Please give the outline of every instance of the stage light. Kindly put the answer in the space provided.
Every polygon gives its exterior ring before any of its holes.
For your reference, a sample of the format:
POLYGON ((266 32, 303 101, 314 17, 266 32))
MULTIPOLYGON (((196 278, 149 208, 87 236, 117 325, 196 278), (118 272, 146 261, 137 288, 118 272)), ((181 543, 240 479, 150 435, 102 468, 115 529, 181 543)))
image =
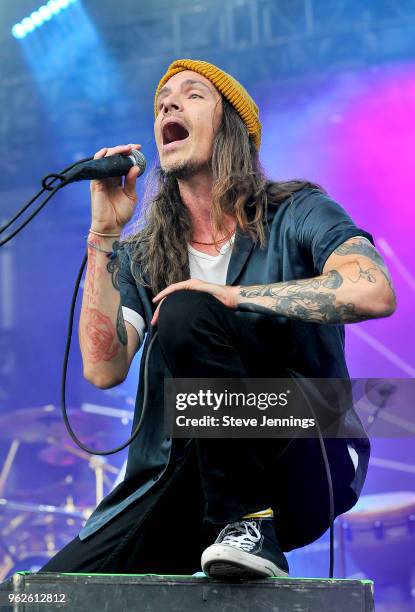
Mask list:
POLYGON ((49 0, 49 2, 47 2, 46 8, 49 10, 51 15, 54 15, 59 13, 61 9, 61 8, 57 2, 55 1, 57 0, 49 0))
POLYGON ((59 14, 62 11, 66 9, 72 4, 78 1, 76 0, 49 0, 46 4, 42 5, 37 10, 32 12, 29 16, 22 19, 20 23, 16 23, 12 28, 11 33, 17 39, 22 39, 28 34, 32 32, 37 28, 41 27, 45 22, 51 20, 54 16, 59 14))
POLYGON ((51 19, 52 17, 52 12, 48 5, 41 5, 43 6, 39 7, 38 12, 41 16, 43 20, 43 21, 47 21, 51 19))
POLYGON ((36 11, 31 13, 30 18, 35 27, 37 27, 43 24, 43 20, 44 21, 41 15, 38 11, 36 11))
POLYGON ((17 39, 23 39, 26 35, 26 30, 22 24, 18 23, 13 26, 12 31, 12 35, 17 39))
POLYGON ((27 33, 28 33, 32 32, 35 28, 35 26, 31 19, 29 17, 25 17, 21 22, 22 25, 27 33))

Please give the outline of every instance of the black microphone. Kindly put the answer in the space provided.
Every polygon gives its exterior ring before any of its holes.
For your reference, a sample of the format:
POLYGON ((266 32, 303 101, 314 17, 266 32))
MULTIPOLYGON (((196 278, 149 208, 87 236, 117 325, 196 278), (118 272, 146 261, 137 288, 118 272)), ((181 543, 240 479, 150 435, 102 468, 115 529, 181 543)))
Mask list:
POLYGON ((111 177, 126 176, 131 167, 135 166, 139 167, 139 176, 146 170, 146 158, 139 150, 132 149, 130 155, 125 155, 117 154, 102 158, 83 162, 77 165, 64 175, 65 179, 65 183, 70 182, 85 180, 105 179, 111 177))

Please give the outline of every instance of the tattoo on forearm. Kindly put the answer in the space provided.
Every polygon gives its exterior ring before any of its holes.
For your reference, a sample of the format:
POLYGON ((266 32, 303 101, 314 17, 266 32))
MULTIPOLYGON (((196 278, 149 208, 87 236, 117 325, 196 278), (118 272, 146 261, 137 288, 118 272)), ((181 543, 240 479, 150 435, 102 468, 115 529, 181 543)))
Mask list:
POLYGON ((96 274, 96 252, 90 248, 90 252, 88 255, 88 273, 85 284, 84 288, 84 292, 86 303, 88 307, 94 303, 94 286, 96 274))
POLYGON ((120 303, 117 314, 117 334, 118 338, 122 345, 127 345, 128 339, 127 332, 123 316, 122 307, 121 303, 120 303))
POLYGON ((115 330, 111 319, 97 309, 93 308, 89 308, 87 312, 87 321, 85 329, 87 342, 86 347, 88 358, 91 362, 96 363, 100 361, 110 361, 118 354, 119 344, 116 338, 115 330))
POLYGON ((238 304, 238 309, 267 314, 274 312, 282 316, 309 322, 338 324, 355 322, 366 320, 368 316, 359 305, 350 300, 345 303, 337 292, 346 280, 356 284, 362 280, 372 284, 377 283, 380 278, 380 271, 393 291, 390 278, 383 260, 374 247, 364 238, 356 237, 347 241, 334 250, 337 255, 346 255, 353 254, 365 256, 372 261, 375 265, 367 265, 363 260, 357 260, 349 265, 341 268, 341 271, 334 269, 318 277, 240 288, 239 295, 246 300, 238 304), (269 298, 262 300, 255 300, 258 298, 269 298))
POLYGON ((276 284, 255 286, 247 288, 241 288, 240 295, 249 299, 239 305, 237 309, 267 313, 274 312, 287 317, 315 323, 332 323, 356 322, 366 318, 357 312, 354 303, 336 305, 336 293, 321 291, 321 288, 337 288, 344 282, 340 273, 330 273, 317 278, 296 280, 276 284), (248 300, 257 297, 267 297, 272 298, 268 306, 259 305, 248 300))
MULTIPOLYGON (((112 318, 99 310, 98 306, 101 287, 100 278, 104 275, 111 274, 111 281, 114 288, 119 292, 119 262, 117 254, 106 263, 97 266, 97 251, 89 248, 88 257, 88 272, 84 290, 85 307, 81 333, 84 339, 83 344, 86 359, 93 363, 113 360, 118 356, 120 345, 127 346, 128 337, 120 303, 117 312, 115 326, 112 318)), ((119 242, 115 241, 112 246, 114 253, 119 247, 119 242)))
MULTIPOLYGON (((111 274, 111 278, 112 282, 114 288, 118 291, 120 290, 119 279, 119 261, 118 254, 110 259, 107 265, 107 271, 111 274)), ((119 247, 119 242, 115 241, 112 246, 113 252, 116 252, 119 247)))
POLYGON ((336 289, 340 287, 342 285, 343 281, 342 275, 336 270, 330 270, 328 273, 328 277, 323 281, 322 286, 329 289, 336 289))

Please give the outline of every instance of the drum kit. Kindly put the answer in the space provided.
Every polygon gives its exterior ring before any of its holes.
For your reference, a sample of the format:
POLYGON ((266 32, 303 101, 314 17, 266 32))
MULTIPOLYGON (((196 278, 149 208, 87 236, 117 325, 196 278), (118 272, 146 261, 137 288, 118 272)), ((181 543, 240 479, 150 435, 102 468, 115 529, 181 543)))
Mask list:
POLYGON ((411 585, 415 568, 415 491, 395 491, 361 496, 354 508, 339 519, 339 542, 341 551, 347 551, 356 566, 375 582, 375 590, 382 602, 390 604, 387 609, 402 612, 415 612, 415 603, 411 585))
MULTIPOLYGON (((357 388, 355 408, 372 439, 372 449, 366 490, 352 509, 335 520, 335 576, 341 578, 373 580, 377 612, 415 612, 415 490, 414 484, 415 470, 413 439, 415 432, 415 424, 413 407, 414 379, 358 379, 355 384, 357 388)), ((326 576, 330 546, 329 535, 327 531, 321 538, 305 547, 289 552, 290 563, 297 575, 312 577, 326 576)))
MULTIPOLYGON (((18 570, 36 571, 64 546, 76 536, 96 505, 103 499, 105 492, 114 488, 123 479, 125 464, 119 468, 111 464, 103 457, 88 454, 74 444, 65 429, 59 407, 49 405, 41 407, 20 410, 0 415, 0 448, 6 448, 6 454, 0 466, 0 582, 18 570), (16 474, 19 470, 19 457, 26 460, 20 468, 29 480, 29 486, 19 484, 16 474), (89 480, 82 471, 85 466, 91 475, 89 480), (50 474, 58 477, 50 483, 50 474)), ((400 612, 414 610, 414 601, 411 591, 411 582, 415 569, 415 493, 411 491, 362 495, 352 510, 338 518, 338 546, 340 554, 340 574, 347 577, 346 554, 363 574, 375 580, 377 592, 382 591, 387 598, 391 597, 398 607, 386 607, 400 612)), ((133 411, 85 404, 81 408, 68 410, 69 421, 84 443, 99 450, 113 448, 121 442, 114 434, 113 418, 126 425, 132 421, 133 411), (112 419, 110 426, 99 426, 99 416, 112 419)), ((366 422, 366 429, 373 429, 382 417, 390 427, 398 417, 384 411, 386 400, 395 391, 394 387, 382 385, 374 389, 366 384, 365 401, 370 400, 370 406, 360 406, 361 419, 366 422), (366 408, 371 418, 365 419, 366 408), (376 411, 372 419, 374 406, 376 411)), ((415 474, 415 466, 396 461, 381 459, 371 456, 371 465, 415 474)), ((414 434, 414 421, 404 421, 400 408, 398 425, 414 434)), ((400 383, 399 391, 404 392, 407 385, 400 383)), ((405 397, 404 406, 413 406, 405 397)))
MULTIPOLYGON (((362 574, 374 580, 378 604, 376 609, 397 612, 415 612, 415 490, 399 490, 399 477, 392 479, 390 484, 394 490, 361 495, 356 505, 347 513, 339 517, 338 526, 340 561, 343 576, 348 575, 346 564, 347 556, 362 574)), ((372 438, 378 437, 391 440, 389 449, 397 448, 393 440, 400 445, 402 439, 410 439, 415 433, 415 424, 413 414, 413 396, 414 388, 413 379, 368 379, 364 384, 365 392, 357 405, 366 430, 372 438), (385 409, 392 397, 392 405, 385 409)), ((377 457, 372 454, 369 465, 407 476, 415 474, 415 465, 407 462, 377 457)))
MULTIPOLYGON (((120 469, 108 462, 105 457, 86 453, 73 443, 65 429, 60 408, 51 405, 15 411, 0 415, 0 447, 6 450, 5 457, 0 465, 0 582, 17 571, 36 571, 77 535, 94 508, 119 479, 120 469), (88 473, 85 477, 85 465, 88 473)), ((114 427, 100 428, 96 413, 77 409, 68 409, 68 415, 71 425, 85 444, 98 450, 111 449, 121 442, 114 434, 114 427)), ((126 412, 111 409, 112 413, 118 412, 122 416, 126 412)))

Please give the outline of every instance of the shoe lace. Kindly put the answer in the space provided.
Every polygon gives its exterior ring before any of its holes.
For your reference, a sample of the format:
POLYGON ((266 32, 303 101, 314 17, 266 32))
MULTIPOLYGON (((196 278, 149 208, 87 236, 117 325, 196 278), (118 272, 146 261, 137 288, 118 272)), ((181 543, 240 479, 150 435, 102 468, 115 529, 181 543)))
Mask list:
POLYGON ((230 545, 243 550, 249 552, 261 538, 261 534, 257 526, 255 521, 242 521, 229 524, 224 528, 220 534, 218 539, 221 543, 230 545))

